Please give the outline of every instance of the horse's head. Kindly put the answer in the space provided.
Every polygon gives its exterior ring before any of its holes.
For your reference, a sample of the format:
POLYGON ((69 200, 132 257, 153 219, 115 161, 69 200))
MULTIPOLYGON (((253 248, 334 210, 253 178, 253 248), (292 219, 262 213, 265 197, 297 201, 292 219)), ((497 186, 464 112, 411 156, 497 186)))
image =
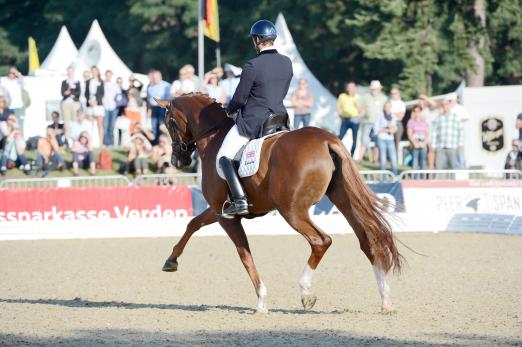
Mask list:
POLYGON ((188 118, 179 108, 175 108, 172 101, 166 100, 159 100, 154 98, 160 107, 165 108, 166 110, 165 124, 172 139, 172 153, 171 162, 178 170, 191 164, 192 160, 191 156, 196 147, 193 135, 191 133, 188 122, 188 118))

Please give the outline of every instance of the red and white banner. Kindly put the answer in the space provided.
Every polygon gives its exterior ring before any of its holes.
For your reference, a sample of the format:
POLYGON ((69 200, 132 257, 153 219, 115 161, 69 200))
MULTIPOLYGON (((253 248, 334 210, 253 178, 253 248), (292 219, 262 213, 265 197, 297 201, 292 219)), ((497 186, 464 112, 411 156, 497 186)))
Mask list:
POLYGON ((408 180, 402 182, 405 205, 407 213, 418 213, 423 214, 430 213, 490 213, 522 215, 522 181, 512 180, 467 181, 465 180, 448 181, 426 180, 408 180))
POLYGON ((154 187, 125 187, 103 188, 59 188, 37 189, 10 189, 0 190, 0 222, 45 221, 90 220, 113 219, 154 218, 173 218, 193 216, 191 189, 185 186, 163 187, 152 186, 154 187))

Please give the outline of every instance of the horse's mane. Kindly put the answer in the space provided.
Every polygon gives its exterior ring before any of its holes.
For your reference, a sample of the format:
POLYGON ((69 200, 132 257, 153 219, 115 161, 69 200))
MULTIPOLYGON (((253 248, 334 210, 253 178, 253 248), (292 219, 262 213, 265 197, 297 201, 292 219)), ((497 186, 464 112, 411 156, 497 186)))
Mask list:
POLYGON ((204 123, 208 122, 215 125, 216 120, 215 116, 211 116, 210 120, 208 116, 217 114, 225 120, 225 125, 232 121, 227 115, 225 109, 222 104, 218 102, 207 94, 199 92, 191 92, 189 93, 185 93, 177 97, 173 100, 175 105, 176 98, 180 101, 187 99, 196 100, 202 107, 202 111, 200 115, 200 122, 204 123))

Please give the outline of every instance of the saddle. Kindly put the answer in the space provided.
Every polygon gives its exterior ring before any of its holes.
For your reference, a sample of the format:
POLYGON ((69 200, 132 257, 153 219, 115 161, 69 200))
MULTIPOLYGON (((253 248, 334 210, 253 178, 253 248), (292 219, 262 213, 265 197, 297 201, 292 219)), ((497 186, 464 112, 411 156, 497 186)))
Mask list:
POLYGON ((289 118, 287 114, 271 114, 262 126, 261 137, 250 141, 239 150, 234 159, 235 165, 238 171, 239 177, 246 177, 254 175, 258 171, 259 167, 262 145, 264 140, 281 132, 285 132, 290 130, 289 123, 289 118))

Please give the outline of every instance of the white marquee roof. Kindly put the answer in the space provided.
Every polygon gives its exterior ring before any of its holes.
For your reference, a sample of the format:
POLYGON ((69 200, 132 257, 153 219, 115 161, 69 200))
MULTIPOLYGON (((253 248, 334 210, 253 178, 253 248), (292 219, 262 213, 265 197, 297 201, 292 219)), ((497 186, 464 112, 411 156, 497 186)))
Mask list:
POLYGON ((59 34, 50 52, 41 65, 39 70, 36 71, 35 75, 66 75, 66 68, 74 62, 78 54, 78 50, 72 40, 68 31, 65 26, 62 26, 59 34))
POLYGON ((305 78, 308 82, 308 86, 314 97, 314 105, 312 111, 312 122, 317 126, 323 127, 337 132, 339 125, 339 117, 336 117, 336 99, 321 83, 313 74, 306 65, 298 51, 289 30, 283 15, 280 13, 277 18, 275 25, 278 33, 278 37, 273 44, 279 52, 289 57, 292 61, 294 72, 294 78, 292 81, 289 92, 289 96, 296 87, 298 79, 305 78))

